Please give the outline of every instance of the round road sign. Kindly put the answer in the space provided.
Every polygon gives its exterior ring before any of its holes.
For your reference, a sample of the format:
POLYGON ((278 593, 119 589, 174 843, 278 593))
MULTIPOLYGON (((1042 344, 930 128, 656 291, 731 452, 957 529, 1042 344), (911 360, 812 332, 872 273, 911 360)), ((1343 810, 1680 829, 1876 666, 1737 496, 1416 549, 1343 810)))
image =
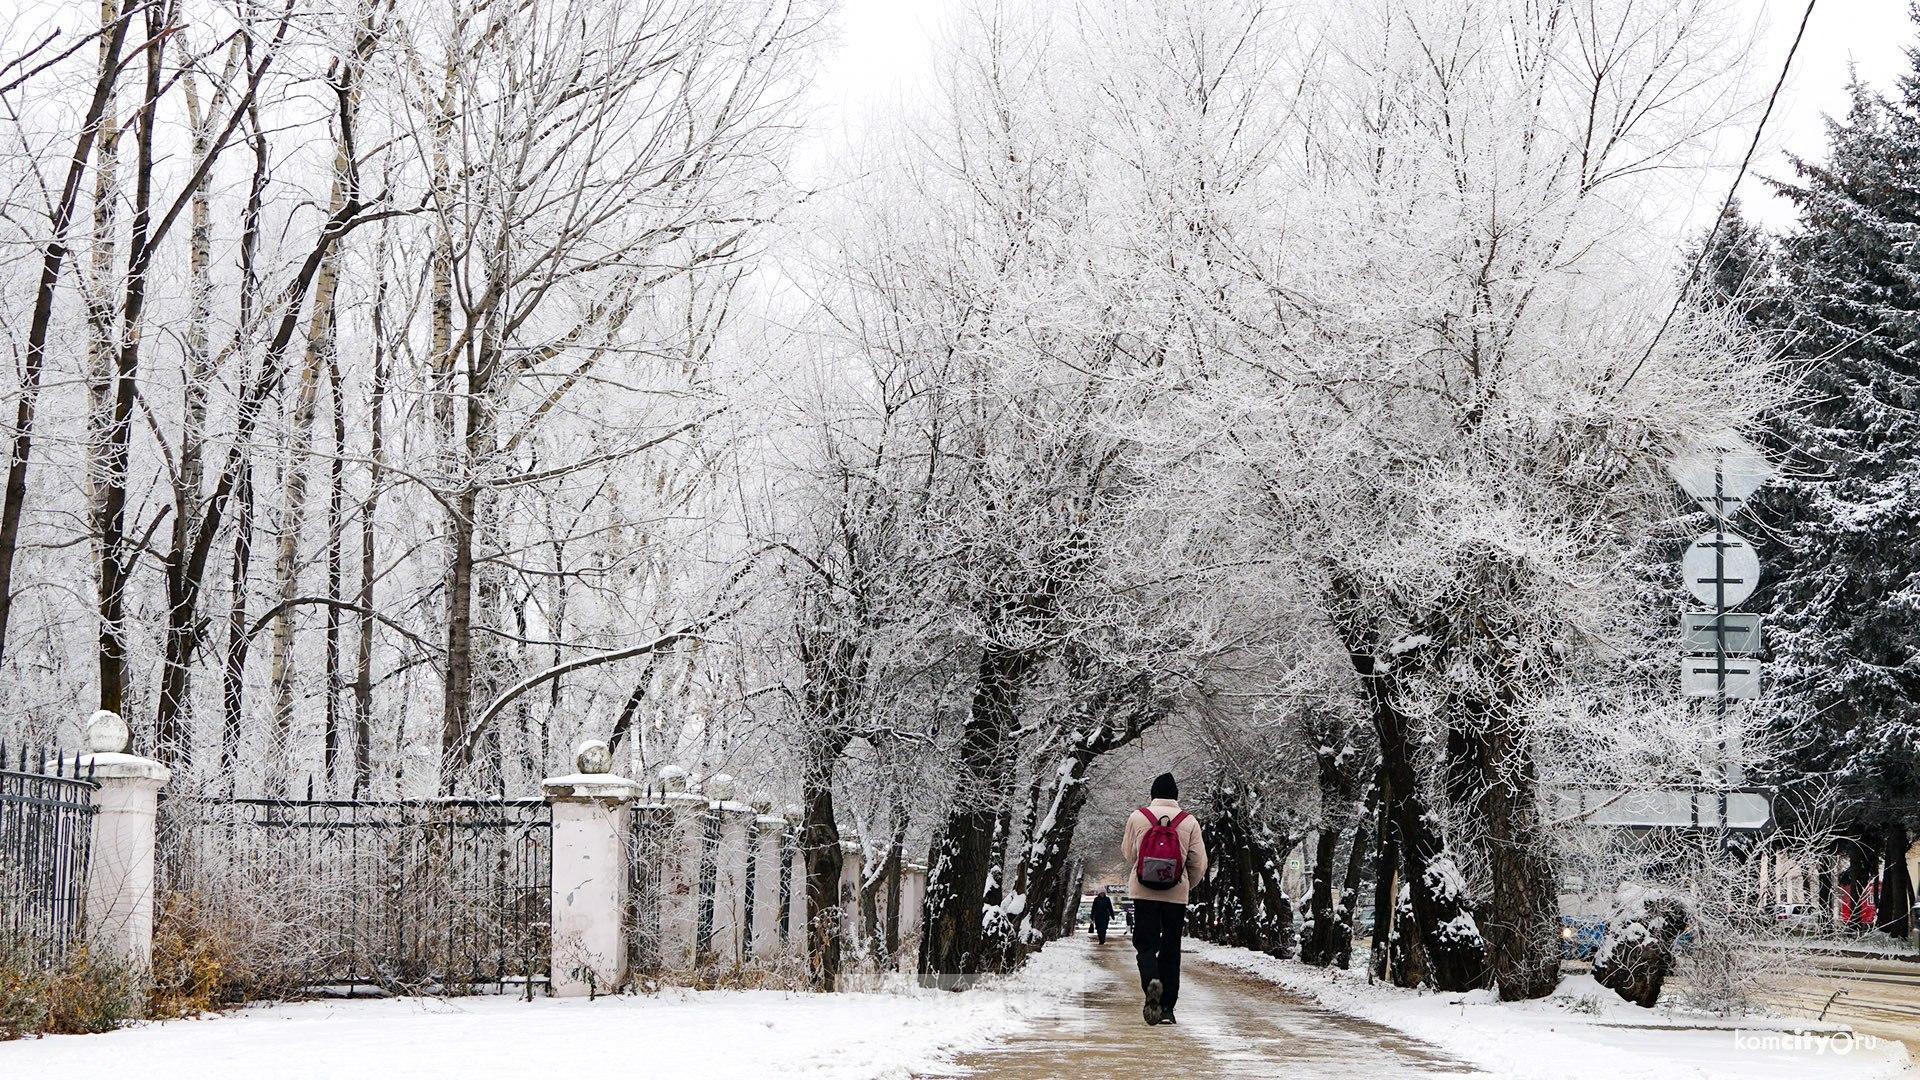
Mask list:
POLYGON ((1722 608, 1740 603, 1752 594, 1760 578, 1760 564, 1752 546, 1747 540, 1729 532, 1717 531, 1704 534, 1691 543, 1683 558, 1682 567, 1687 588, 1700 602, 1722 608))

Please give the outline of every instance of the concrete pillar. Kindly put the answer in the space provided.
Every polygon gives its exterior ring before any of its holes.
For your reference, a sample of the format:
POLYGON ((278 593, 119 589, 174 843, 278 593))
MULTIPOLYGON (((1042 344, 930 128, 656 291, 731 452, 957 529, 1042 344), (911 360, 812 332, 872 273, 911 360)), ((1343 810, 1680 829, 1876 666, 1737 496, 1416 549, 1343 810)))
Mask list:
POLYGON ((781 893, 783 840, 786 828, 786 818, 767 813, 771 804, 757 804, 758 815, 754 819, 756 830, 753 837, 754 889, 749 917, 752 928, 752 955, 757 958, 774 958, 783 952, 784 912, 781 893))
POLYGON ((664 789, 662 800, 667 809, 668 821, 660 888, 660 964, 664 971, 692 971, 697 965, 701 866, 705 836, 708 798, 685 791, 685 773, 676 766, 665 766, 657 774, 664 789))
POLYGON ((720 966, 733 966, 745 962, 747 865, 750 857, 748 827, 755 815, 752 806, 734 800, 735 786, 731 777, 720 773, 709 780, 706 789, 711 799, 710 812, 720 815, 719 839, 714 861, 712 961, 720 966))
POLYGON ((625 915, 628 897, 628 846, 632 806, 640 791, 632 781, 610 773, 611 755, 604 743, 588 739, 576 751, 577 774, 548 778, 542 785, 552 816, 551 930, 550 987, 556 996, 579 996, 616 991, 626 979, 627 966, 625 915))
POLYGON ((858 949, 864 945, 862 915, 860 905, 861 884, 863 880, 865 855, 863 846, 853 841, 842 841, 842 866, 838 893, 842 941, 858 949))
POLYGON ((803 848, 799 841, 803 814, 798 806, 789 807, 785 816, 789 870, 791 884, 788 905, 785 939, 787 956, 804 959, 806 954, 807 920, 806 895, 806 868, 803 848))
POLYGON ((170 769, 156 761, 127 753, 131 734, 120 716, 104 710, 95 713, 87 725, 86 744, 90 752, 78 761, 82 775, 89 770, 96 785, 87 879, 86 910, 89 939, 93 945, 145 973, 151 969, 155 886, 155 836, 158 794, 170 778, 170 769))

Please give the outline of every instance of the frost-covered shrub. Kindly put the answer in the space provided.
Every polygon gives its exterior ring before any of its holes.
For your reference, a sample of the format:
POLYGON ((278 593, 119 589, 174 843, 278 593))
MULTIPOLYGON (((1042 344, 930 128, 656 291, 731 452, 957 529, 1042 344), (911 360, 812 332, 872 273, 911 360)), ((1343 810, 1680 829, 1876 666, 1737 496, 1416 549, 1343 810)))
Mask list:
POLYGON ((1605 936, 1594 958, 1594 979, 1633 1003, 1650 1008, 1658 1001, 1665 980, 1673 969, 1675 943, 1688 928, 1688 909, 1679 898, 1655 887, 1627 886, 1620 890, 1605 936))
POLYGON ((0 942, 0 1041, 46 1034, 83 1034, 109 1031, 140 1015, 143 1002, 138 972, 82 946, 72 949, 60 965, 47 969, 33 951, 0 942))

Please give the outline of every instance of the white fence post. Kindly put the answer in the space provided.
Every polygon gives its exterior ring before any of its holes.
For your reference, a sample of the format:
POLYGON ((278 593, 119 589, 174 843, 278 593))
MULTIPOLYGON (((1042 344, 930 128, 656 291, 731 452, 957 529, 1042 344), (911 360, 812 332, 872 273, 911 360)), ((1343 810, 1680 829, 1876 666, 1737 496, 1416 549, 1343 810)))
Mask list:
POLYGON ((907 863, 902 866, 902 880, 900 892, 901 911, 899 923, 899 933, 903 941, 919 933, 926 891, 928 868, 923 864, 907 863))
POLYGON ((790 877, 790 892, 786 915, 785 952, 791 957, 804 960, 807 954, 807 941, 808 933, 806 892, 807 884, 805 854, 800 832, 803 820, 802 810, 797 805, 789 807, 786 813, 786 834, 790 839, 787 858, 790 877))
POLYGON ((87 882, 86 908, 89 939, 96 946, 144 974, 151 970, 155 883, 155 835, 158 793, 170 778, 170 770, 160 762, 127 753, 130 743, 130 730, 119 715, 105 710, 94 713, 86 729, 86 744, 90 752, 79 760, 82 771, 89 769, 96 785, 87 882))
POLYGON ((633 781, 611 774, 611 754, 603 742, 587 739, 576 751, 577 774, 545 779, 542 787, 552 812, 551 928, 550 987, 558 997, 613 992, 624 982, 627 972, 626 913, 628 894, 628 841, 632 805, 639 792, 633 781))
POLYGON ((841 939, 844 947, 849 947, 857 954, 864 953, 866 945, 861 907, 861 889, 864 877, 865 851, 859 842, 842 840, 841 844, 842 854, 842 865, 838 891, 841 939))
POLYGON ((713 801, 709 811, 720 816, 717 848, 714 854, 713 906, 711 938, 711 954, 714 964, 723 967, 745 962, 746 898, 746 877, 749 857, 748 826, 754 815, 752 806, 734 801, 735 785, 731 776, 719 773, 706 782, 706 791, 713 801))
POLYGON ((749 915, 752 928, 752 953, 755 958, 776 958, 784 952, 783 931, 784 912, 781 891, 783 858, 782 853, 787 819, 770 813, 771 802, 763 798, 755 801, 756 811, 753 850, 750 855, 754 862, 754 888, 752 910, 749 915))
POLYGON ((691 971, 697 966, 700 877, 708 802, 704 796, 687 792, 684 771, 676 766, 663 766, 657 773, 669 819, 660 883, 659 912, 660 934, 659 959, 663 971, 691 971))

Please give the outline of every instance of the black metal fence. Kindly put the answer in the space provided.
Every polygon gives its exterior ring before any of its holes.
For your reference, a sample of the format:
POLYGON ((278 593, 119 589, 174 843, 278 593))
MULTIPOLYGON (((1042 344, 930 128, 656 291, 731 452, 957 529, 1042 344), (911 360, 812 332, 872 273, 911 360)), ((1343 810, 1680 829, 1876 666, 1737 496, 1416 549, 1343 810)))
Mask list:
POLYGON ((672 811, 661 801, 658 793, 649 788, 633 806, 628 847, 628 917, 627 936, 630 968, 640 972, 655 972, 665 966, 664 946, 667 914, 666 892, 675 886, 670 869, 676 862, 672 811))
POLYGON ((731 965, 736 949, 742 958, 777 954, 800 929, 790 917, 797 835, 781 828, 777 837, 778 867, 770 874, 760 864, 762 825, 750 818, 744 831, 745 851, 734 851, 724 835, 724 816, 711 805, 682 805, 678 820, 667 792, 648 787, 634 805, 630 826, 627 931, 629 966, 637 972, 655 972, 691 961, 696 967, 731 965), (757 905, 770 901, 779 904, 769 940, 755 935, 757 905), (669 942, 678 943, 679 953, 668 956, 669 942), (723 893, 721 862, 728 864, 723 893))
POLYGON ((295 800, 168 797, 162 802, 161 892, 184 898, 227 917, 257 921, 248 931, 292 965, 290 980, 308 986, 451 992, 525 990, 549 977, 552 816, 543 799, 295 800))
POLYGON ((46 967, 58 967, 84 931, 85 891, 94 814, 92 768, 80 769, 79 760, 43 750, 31 755, 23 747, 11 753, 0 744, 0 947, 25 955, 29 962, 46 967))

